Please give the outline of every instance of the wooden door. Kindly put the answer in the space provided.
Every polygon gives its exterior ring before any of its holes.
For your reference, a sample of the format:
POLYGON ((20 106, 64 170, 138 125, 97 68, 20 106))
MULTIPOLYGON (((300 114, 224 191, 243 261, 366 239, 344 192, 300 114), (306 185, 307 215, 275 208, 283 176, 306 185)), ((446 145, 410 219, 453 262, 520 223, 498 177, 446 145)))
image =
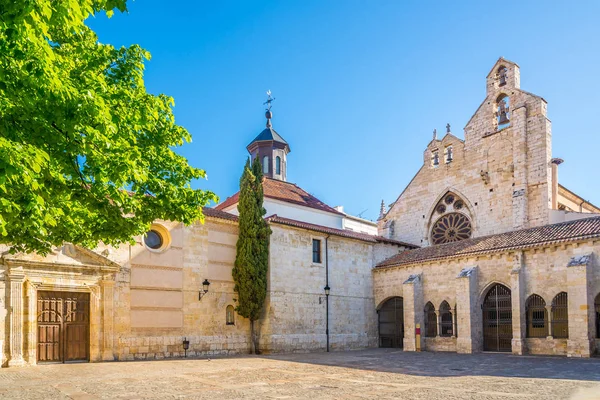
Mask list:
POLYGON ((59 362, 85 360, 89 360, 89 293, 50 292, 38 291, 38 309, 37 313, 38 335, 37 358, 38 362, 59 362))

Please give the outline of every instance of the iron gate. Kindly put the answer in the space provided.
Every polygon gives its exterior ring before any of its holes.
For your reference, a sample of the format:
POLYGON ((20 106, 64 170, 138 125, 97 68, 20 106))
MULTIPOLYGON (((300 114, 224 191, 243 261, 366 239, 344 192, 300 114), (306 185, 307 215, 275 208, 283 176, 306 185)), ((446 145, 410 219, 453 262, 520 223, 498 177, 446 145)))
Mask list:
POLYGON ((37 316, 37 362, 60 362, 82 360, 89 360, 89 293, 50 292, 39 291, 38 295, 37 316))
POLYGON ((403 318, 403 299, 400 297, 394 297, 385 302, 378 312, 379 326, 379 347, 394 348, 402 348, 403 346, 404 329, 403 318))
POLYGON ((484 346, 484 351, 511 352, 512 330, 512 312, 511 291, 507 287, 500 284, 495 284, 489 291, 484 300, 482 308, 483 310, 483 324, 484 346))

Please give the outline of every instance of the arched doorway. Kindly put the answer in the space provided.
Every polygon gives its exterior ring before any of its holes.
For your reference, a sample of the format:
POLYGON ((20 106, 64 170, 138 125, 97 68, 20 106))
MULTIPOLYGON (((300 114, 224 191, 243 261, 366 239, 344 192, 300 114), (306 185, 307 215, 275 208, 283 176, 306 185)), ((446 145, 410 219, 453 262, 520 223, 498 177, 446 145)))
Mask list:
POLYGON ((511 352, 512 330, 512 312, 511 291, 505 285, 497 284, 490 289, 485 297, 482 308, 483 310, 483 327, 484 343, 483 345, 484 351, 507 352, 511 352))
POLYGON ((402 297, 393 297, 386 301, 378 311, 379 327, 379 347, 392 348, 402 348, 403 346, 404 329, 403 318, 403 301, 402 297))

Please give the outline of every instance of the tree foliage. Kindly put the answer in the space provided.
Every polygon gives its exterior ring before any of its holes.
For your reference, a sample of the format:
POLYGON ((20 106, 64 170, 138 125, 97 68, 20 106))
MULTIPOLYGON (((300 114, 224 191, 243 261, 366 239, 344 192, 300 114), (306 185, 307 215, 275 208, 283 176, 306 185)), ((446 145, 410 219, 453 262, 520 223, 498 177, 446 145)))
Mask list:
POLYGON ((0 0, 0 243, 13 245, 13 251, 36 251, 43 253, 65 241, 93 248, 99 240, 112 245, 131 240, 133 236, 145 232, 154 219, 178 220, 188 224, 203 217, 201 208, 216 197, 212 192, 191 189, 191 180, 207 177, 204 171, 190 166, 185 158, 174 152, 173 148, 191 140, 190 132, 174 123, 173 99, 165 95, 148 94, 143 81, 144 62, 151 56, 138 45, 120 48, 99 43, 96 34, 84 24, 87 17, 104 12, 110 17, 115 10, 126 11, 126 0, 0 0))
POLYGON ((271 231, 264 219, 266 212, 263 206, 262 168, 257 156, 251 166, 249 159, 246 163, 240 182, 240 190, 238 207, 239 213, 239 234, 237 244, 237 251, 235 263, 232 273, 235 285, 234 290, 237 295, 237 304, 236 311, 242 316, 251 320, 251 335, 254 351, 258 350, 258 339, 256 334, 254 321, 260 318, 267 291, 267 283, 269 248, 269 236, 271 231))

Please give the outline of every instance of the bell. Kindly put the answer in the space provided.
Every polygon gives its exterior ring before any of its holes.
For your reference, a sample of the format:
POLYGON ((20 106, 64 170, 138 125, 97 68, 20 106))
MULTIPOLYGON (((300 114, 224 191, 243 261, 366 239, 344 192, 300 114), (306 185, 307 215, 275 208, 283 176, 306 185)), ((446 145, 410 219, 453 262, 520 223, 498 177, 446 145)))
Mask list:
POLYGON ((498 124, 501 125, 503 125, 509 123, 509 119, 508 118, 507 113, 501 113, 499 116, 498 124))

